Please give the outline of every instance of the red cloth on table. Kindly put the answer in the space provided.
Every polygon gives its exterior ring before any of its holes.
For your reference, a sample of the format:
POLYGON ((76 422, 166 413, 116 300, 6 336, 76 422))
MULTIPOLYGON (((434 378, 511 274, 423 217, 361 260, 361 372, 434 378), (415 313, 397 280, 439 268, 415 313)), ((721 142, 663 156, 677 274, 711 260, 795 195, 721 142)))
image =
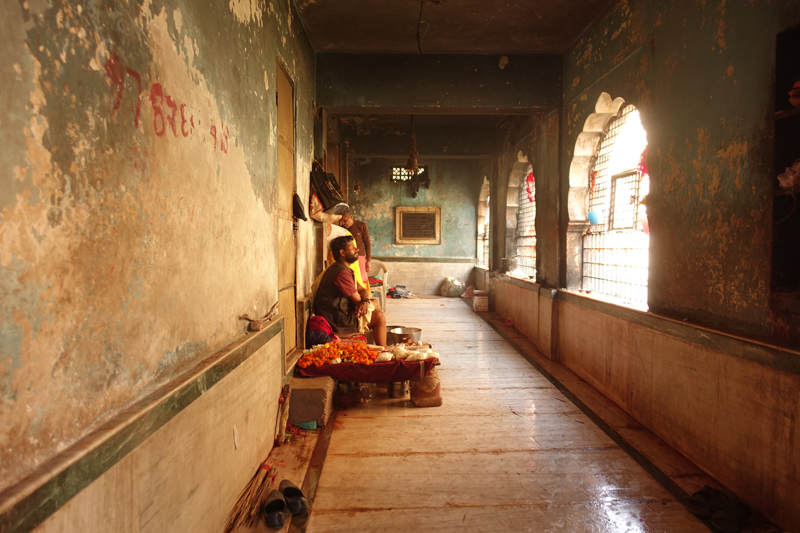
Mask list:
POLYGON ((408 362, 404 360, 368 364, 344 363, 323 365, 318 367, 312 365, 306 368, 295 366, 295 372, 301 376, 310 377, 330 376, 341 381, 356 381, 370 383, 383 383, 407 381, 428 375, 433 366, 439 364, 438 359, 433 358, 422 361, 408 362), (421 369, 424 365, 424 373, 420 376, 421 369))

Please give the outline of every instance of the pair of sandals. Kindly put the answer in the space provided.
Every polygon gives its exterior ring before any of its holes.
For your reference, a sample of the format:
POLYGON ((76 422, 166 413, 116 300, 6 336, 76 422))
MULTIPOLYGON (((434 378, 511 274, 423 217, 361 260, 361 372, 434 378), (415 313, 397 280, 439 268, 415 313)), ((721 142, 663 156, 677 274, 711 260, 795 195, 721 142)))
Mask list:
POLYGON ((710 518, 713 526, 724 533, 735 533, 741 530, 750 515, 751 511, 749 507, 739 500, 730 498, 724 493, 707 485, 691 495, 687 506, 690 512, 701 518, 710 518))
POLYGON ((306 498, 300 489, 289 480, 282 480, 279 486, 279 490, 272 490, 268 495, 264 504, 262 513, 266 524, 269 528, 277 529, 283 526, 290 514, 295 515, 306 512, 308 508, 308 503, 306 498))

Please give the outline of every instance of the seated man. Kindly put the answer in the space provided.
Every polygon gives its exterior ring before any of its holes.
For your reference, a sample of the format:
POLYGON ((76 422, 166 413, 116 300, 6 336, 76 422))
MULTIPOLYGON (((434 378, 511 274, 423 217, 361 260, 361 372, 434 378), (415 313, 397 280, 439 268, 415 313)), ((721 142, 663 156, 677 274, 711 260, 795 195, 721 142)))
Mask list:
POLYGON ((356 285, 355 276, 349 266, 359 259, 352 235, 334 238, 330 243, 331 251, 336 261, 324 273, 314 298, 314 313, 326 319, 335 334, 343 336, 366 331, 367 327, 373 329, 375 343, 386 347, 386 322, 384 313, 374 307, 370 300, 370 293, 368 289, 356 285), (358 326, 361 319, 362 327, 358 326))

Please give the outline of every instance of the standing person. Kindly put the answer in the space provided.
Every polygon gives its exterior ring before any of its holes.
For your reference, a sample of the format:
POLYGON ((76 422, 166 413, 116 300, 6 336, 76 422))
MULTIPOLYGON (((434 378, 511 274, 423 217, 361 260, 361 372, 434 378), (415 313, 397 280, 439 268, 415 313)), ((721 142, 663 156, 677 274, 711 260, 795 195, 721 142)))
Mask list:
POLYGON ((355 239, 358 250, 358 260, 362 275, 368 287, 368 273, 370 268, 371 254, 371 247, 368 229, 365 223, 354 220, 352 212, 348 209, 342 215, 340 221, 340 225, 349 230, 355 239))

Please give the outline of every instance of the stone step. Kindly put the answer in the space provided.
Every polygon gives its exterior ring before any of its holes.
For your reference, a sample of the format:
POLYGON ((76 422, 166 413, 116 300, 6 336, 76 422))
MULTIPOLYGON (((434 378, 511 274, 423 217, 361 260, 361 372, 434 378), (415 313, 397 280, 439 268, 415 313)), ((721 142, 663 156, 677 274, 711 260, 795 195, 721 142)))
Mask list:
POLYGON ((291 380, 291 395, 289 405, 289 424, 295 425, 316 420, 317 427, 324 427, 327 423, 333 408, 333 395, 335 387, 335 380, 330 377, 303 378, 296 377, 291 380))

